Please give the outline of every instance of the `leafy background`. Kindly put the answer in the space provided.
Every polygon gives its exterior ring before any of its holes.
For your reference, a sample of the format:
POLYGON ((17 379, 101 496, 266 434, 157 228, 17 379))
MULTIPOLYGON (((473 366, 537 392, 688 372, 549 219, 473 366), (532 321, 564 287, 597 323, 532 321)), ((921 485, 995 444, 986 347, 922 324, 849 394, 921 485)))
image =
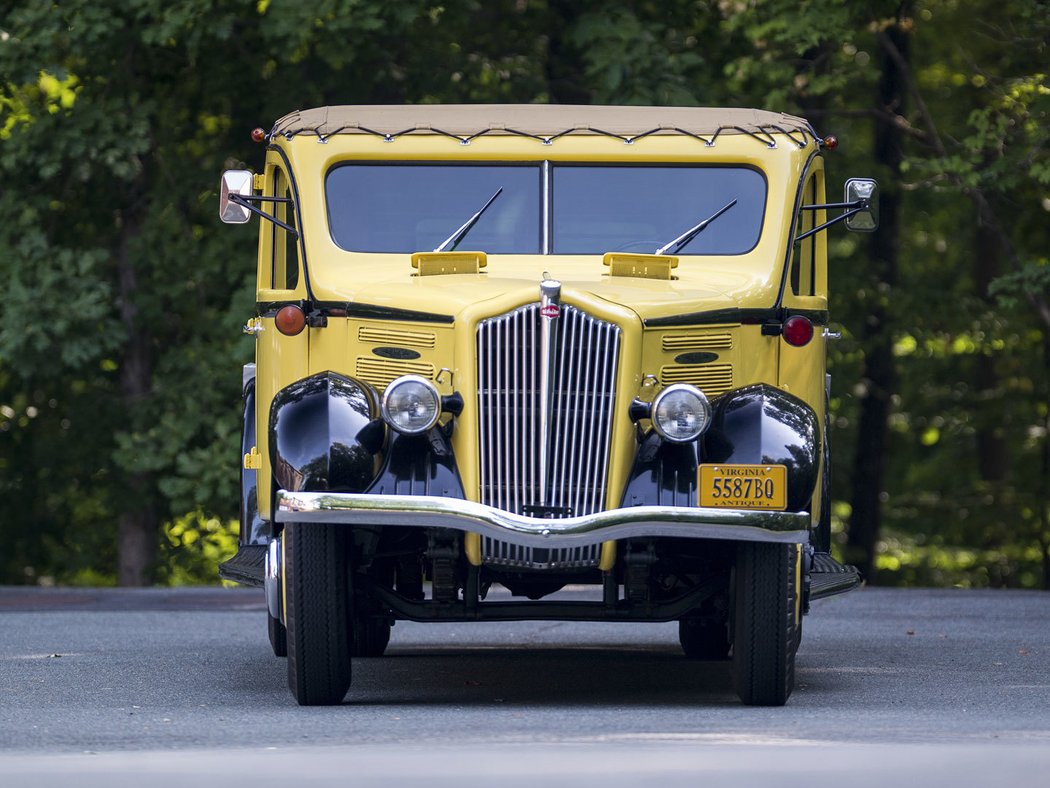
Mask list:
POLYGON ((1049 7, 1038 0, 879 0, 862 4, 843 0, 604 0, 320 0, 311 4, 277 0, 4 0, 0 6, 0 466, 0 583, 142 584, 215 582, 214 564, 234 549, 238 473, 240 368, 253 349, 239 328, 253 312, 253 229, 221 226, 215 218, 217 176, 224 168, 262 165, 247 132, 295 108, 334 103, 523 102, 755 106, 803 114, 842 143, 829 162, 833 189, 847 176, 875 176, 882 186, 883 228, 871 238, 832 233, 833 316, 844 337, 832 345, 835 549, 881 584, 1050 587, 1050 380, 1050 159, 1049 7))

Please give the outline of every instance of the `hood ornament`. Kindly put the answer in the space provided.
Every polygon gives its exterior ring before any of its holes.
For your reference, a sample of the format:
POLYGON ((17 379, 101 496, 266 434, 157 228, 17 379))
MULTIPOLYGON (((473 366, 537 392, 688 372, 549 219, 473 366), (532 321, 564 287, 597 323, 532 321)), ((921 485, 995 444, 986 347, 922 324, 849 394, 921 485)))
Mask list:
POLYGON ((540 287, 541 303, 540 312, 543 317, 549 319, 557 319, 560 315, 560 294, 561 284, 559 281, 552 279, 548 272, 544 272, 540 287))

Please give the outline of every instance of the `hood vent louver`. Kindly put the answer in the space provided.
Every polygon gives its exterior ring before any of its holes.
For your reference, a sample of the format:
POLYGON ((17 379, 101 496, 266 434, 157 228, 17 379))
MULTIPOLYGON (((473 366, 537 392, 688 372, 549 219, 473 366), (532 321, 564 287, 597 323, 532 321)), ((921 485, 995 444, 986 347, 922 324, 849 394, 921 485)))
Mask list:
POLYGON ((358 340, 363 343, 385 346, 434 348, 436 339, 435 334, 428 332, 404 330, 400 329, 369 326, 361 326, 358 330, 358 340))
POLYGON ((683 334, 665 334, 662 338, 662 350, 671 353, 678 353, 691 350, 728 350, 733 348, 733 337, 730 330, 719 330, 710 332, 683 334))
POLYGON ((356 361, 355 376, 361 380, 379 389, 385 388, 391 382, 400 376, 409 374, 418 375, 428 379, 433 379, 435 370, 432 364, 422 362, 389 360, 372 357, 358 357, 356 361))
POLYGON ((732 366, 728 364, 677 364, 663 366, 660 370, 659 378, 662 385, 668 385, 674 383, 687 383, 697 386, 709 397, 717 396, 730 390, 733 386, 733 373, 732 366))

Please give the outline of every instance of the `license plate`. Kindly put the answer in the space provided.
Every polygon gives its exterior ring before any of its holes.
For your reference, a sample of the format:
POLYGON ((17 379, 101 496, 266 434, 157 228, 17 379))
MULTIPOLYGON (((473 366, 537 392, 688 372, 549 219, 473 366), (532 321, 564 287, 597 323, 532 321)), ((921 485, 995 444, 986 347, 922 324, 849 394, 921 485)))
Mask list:
POLYGON ((782 465, 702 464, 699 468, 699 505, 703 507, 773 510, 785 510, 787 503, 787 467, 782 465))

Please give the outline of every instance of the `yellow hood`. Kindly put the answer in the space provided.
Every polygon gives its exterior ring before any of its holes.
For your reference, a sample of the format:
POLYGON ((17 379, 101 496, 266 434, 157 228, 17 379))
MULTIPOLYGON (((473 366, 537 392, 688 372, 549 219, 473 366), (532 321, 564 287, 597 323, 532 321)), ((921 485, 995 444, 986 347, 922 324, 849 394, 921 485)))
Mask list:
POLYGON ((493 314, 506 308, 507 303, 523 304, 539 300, 539 284, 545 273, 562 283, 562 301, 572 304, 574 296, 593 297, 632 311, 644 320, 689 313, 741 308, 766 308, 775 304, 779 277, 770 276, 775 264, 755 259, 754 255, 718 258, 682 258, 671 281, 610 275, 600 256, 490 256, 482 273, 420 276, 413 271, 407 254, 344 254, 341 266, 310 267, 318 272, 311 284, 315 299, 322 302, 343 302, 456 317, 465 310, 493 300, 493 314))

